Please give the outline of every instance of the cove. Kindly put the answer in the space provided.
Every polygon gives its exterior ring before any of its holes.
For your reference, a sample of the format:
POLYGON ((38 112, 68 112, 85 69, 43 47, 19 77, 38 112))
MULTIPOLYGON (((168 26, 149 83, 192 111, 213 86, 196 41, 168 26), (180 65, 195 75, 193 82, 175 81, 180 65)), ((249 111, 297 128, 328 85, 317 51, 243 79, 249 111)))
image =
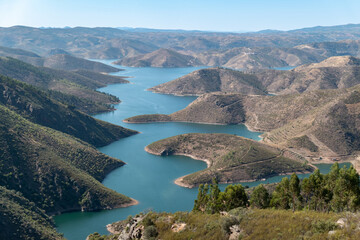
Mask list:
MULTIPOLYGON (((184 133, 223 133, 234 134, 257 140, 259 140, 260 133, 250 131, 243 125, 220 125, 185 123, 173 123, 128 124, 121 121, 132 116, 143 114, 160 113, 168 114, 184 108, 197 97, 183 97, 153 93, 145 90, 151 87, 177 78, 200 68, 201 67, 179 68, 131 68, 120 66, 126 70, 113 74, 117 75, 134 77, 128 79, 132 84, 117 84, 111 85, 98 90, 118 96, 122 102, 115 106, 116 111, 100 114, 93 117, 142 132, 141 133, 115 142, 99 149, 99 151, 122 160, 128 164, 113 171, 104 179, 103 184, 112 189, 140 201, 138 205, 125 208, 95 212, 75 212, 62 214, 54 217, 58 231, 64 234, 65 238, 72 240, 85 239, 90 233, 97 232, 103 234, 107 233, 105 226, 110 223, 124 219, 129 215, 134 215, 140 212, 151 210, 172 212, 181 211, 188 211, 192 209, 194 200, 197 194, 197 188, 191 189, 179 187, 172 182, 179 177, 206 168, 206 163, 181 156, 169 156, 165 157, 152 155, 145 152, 144 147, 154 141, 184 133)), ((255 186, 260 183, 279 182, 283 176, 277 176, 262 182, 243 183, 248 186, 255 186)), ((328 172, 330 165, 322 165, 319 169, 324 173, 328 172)), ((101 60, 101 62, 117 67, 111 64, 112 60, 101 60)), ((221 184, 222 189, 226 186, 221 184)))

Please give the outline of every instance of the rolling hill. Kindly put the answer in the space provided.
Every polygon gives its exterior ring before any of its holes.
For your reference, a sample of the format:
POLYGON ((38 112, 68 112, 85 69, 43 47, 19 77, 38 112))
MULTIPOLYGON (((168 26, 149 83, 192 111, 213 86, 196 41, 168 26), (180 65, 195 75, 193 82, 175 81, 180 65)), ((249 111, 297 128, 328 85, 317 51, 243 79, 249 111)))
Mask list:
POLYGON ((181 155, 190 156, 195 159, 206 161, 208 165, 207 169, 176 179, 175 183, 181 186, 190 187, 194 187, 200 184, 210 183, 214 177, 220 183, 228 183, 258 180, 281 174, 288 174, 292 172, 305 172, 312 171, 312 167, 306 166, 304 161, 291 157, 291 154, 269 146, 259 142, 228 134, 185 134, 161 140, 151 144, 145 148, 147 152, 157 155, 181 155))
POLYGON ((263 95, 267 93, 265 89, 255 76, 230 69, 218 68, 209 68, 207 69, 201 69, 169 82, 150 88, 149 90, 154 92, 178 95, 199 95, 205 93, 220 91, 225 92, 234 92, 252 95, 263 95))
POLYGON ((108 104, 114 104, 119 103, 119 99, 114 96, 95 91, 94 89, 106 86, 107 84, 118 83, 127 83, 128 81, 122 78, 84 70, 77 70, 73 72, 40 67, 40 68, 26 63, 13 58, 5 57, 0 57, 0 74, 22 81, 41 88, 45 90, 52 90, 52 96, 58 100, 77 107, 77 109, 87 113, 95 113, 103 111, 109 111, 113 108, 108 104))
POLYGON ((158 49, 156 51, 142 55, 133 57, 126 57, 120 60, 115 62, 115 64, 126 66, 135 67, 164 67, 168 68, 175 67, 181 67, 198 66, 202 64, 195 58, 191 56, 182 54, 170 49, 158 49))

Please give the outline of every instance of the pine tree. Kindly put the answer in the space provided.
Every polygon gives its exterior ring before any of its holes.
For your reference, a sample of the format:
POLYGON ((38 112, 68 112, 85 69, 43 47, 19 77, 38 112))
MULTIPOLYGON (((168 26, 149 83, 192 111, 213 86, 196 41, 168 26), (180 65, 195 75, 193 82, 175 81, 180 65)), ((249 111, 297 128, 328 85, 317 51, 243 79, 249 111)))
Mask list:
POLYGON ((270 196, 267 190, 262 183, 256 187, 251 195, 250 201, 250 205, 253 207, 257 208, 264 209, 268 207, 270 203, 270 196))

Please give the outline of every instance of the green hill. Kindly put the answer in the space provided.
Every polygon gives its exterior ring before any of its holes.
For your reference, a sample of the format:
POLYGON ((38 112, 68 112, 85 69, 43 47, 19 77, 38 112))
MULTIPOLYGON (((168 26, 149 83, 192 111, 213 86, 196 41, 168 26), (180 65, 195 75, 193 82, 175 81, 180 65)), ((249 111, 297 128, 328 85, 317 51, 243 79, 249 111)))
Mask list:
POLYGON ((0 187, 0 229, 1 227, 0 235, 0 239, 14 240, 23 239, 35 240, 42 239, 55 239, 63 239, 60 234, 56 232, 53 221, 44 213, 44 211, 37 207, 31 202, 22 196, 20 193, 13 190, 9 190, 1 186, 0 187))
POLYGON ((68 135, 30 122, 0 104, 1 119, 0 123, 1 129, 1 154, 0 185, 20 192, 28 199, 49 213, 54 213, 72 210, 91 210, 113 208, 132 201, 130 199, 104 187, 100 182, 108 172, 125 164, 116 159, 107 156, 97 151, 94 147, 68 135))
POLYGON ((76 110, 72 107, 64 105, 52 99, 44 92, 34 87, 6 77, 0 76, 0 87, 2 94, 0 97, 0 103, 1 103, 20 114, 31 121, 41 125, 55 129, 74 136, 96 146, 104 146, 120 138, 136 134, 137 132, 95 119, 87 115, 76 110))
POLYGON ((74 72, 70 72, 61 70, 56 70, 48 68, 39 68, 12 58, 4 58, 0 57, 0 74, 22 81, 41 88, 45 90, 51 90, 60 92, 63 94, 55 93, 53 92, 52 96, 58 100, 63 101, 68 104, 74 106, 78 109, 87 113, 94 113, 112 110, 109 104, 114 104, 119 102, 118 98, 114 96, 95 91, 96 88, 104 87, 108 84, 117 83, 124 83, 129 82, 121 78, 83 70, 78 70, 74 72))

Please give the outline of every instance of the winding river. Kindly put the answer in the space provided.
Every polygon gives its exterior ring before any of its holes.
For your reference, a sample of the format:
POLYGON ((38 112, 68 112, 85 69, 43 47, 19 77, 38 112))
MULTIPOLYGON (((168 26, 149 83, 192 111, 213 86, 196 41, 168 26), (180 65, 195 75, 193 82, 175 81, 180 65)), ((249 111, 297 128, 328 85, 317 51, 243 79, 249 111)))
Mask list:
MULTIPOLYGON (((206 163, 181 156, 169 156, 165 157, 150 155, 143 150, 145 146, 155 141, 180 134, 193 132, 202 133, 225 133, 234 134, 258 140, 260 133, 250 131, 243 125, 220 125, 185 123, 126 124, 121 121, 129 117, 142 114, 159 113, 168 114, 184 108, 197 97, 182 97, 153 93, 145 90, 151 87, 174 79, 198 69, 200 67, 178 68, 138 68, 120 67, 126 70, 113 74, 123 76, 130 76, 131 84, 117 84, 111 85, 98 90, 118 96, 122 102, 115 106, 117 111, 95 115, 99 119, 139 131, 142 133, 115 142, 105 147, 99 148, 100 151, 113 157, 121 159, 128 164, 123 167, 119 168, 110 173, 103 181, 104 185, 116 191, 131 197, 139 201, 138 205, 125 208, 95 212, 75 212, 62 214, 54 217, 59 232, 63 233, 66 238, 70 240, 85 239, 88 234, 95 232, 106 234, 106 225, 113 222, 124 219, 129 215, 134 215, 140 212, 151 210, 172 212, 181 211, 188 211, 192 209, 194 200, 197 194, 197 189, 190 189, 179 187, 173 183, 175 179, 181 176, 206 168, 206 163)), ((249 186, 255 186, 260 183, 278 182, 282 177, 278 176, 262 182, 244 183, 249 186)), ((329 169, 329 165, 318 165, 321 171, 326 173, 329 169)), ((100 60, 104 63, 111 65, 112 60, 100 60)))

